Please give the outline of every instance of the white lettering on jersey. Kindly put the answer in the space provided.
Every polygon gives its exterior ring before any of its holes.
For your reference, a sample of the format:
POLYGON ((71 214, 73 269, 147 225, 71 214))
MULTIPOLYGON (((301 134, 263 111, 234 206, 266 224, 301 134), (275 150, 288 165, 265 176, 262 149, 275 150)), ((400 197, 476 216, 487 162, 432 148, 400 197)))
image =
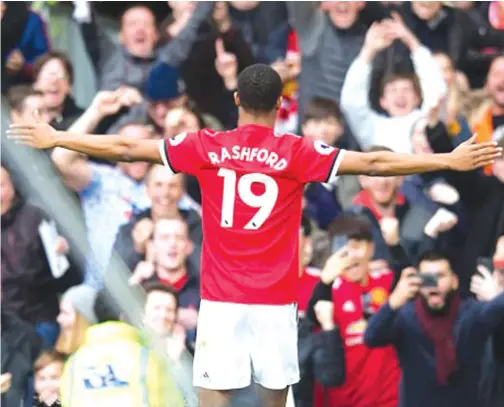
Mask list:
MULTIPOLYGON (((271 152, 264 148, 255 148, 243 147, 235 145, 229 150, 225 147, 221 147, 221 152, 208 152, 208 156, 211 163, 217 165, 229 160, 234 160, 250 162, 255 161, 261 163, 263 163, 271 168, 279 171, 285 169, 287 165, 287 160, 278 156, 275 152, 271 152)), ((180 143, 183 139, 182 140, 177 143, 180 143)))
POLYGON ((314 147, 317 152, 323 155, 327 155, 331 154, 334 150, 334 147, 332 147, 320 140, 316 140, 315 142, 314 140, 314 147))

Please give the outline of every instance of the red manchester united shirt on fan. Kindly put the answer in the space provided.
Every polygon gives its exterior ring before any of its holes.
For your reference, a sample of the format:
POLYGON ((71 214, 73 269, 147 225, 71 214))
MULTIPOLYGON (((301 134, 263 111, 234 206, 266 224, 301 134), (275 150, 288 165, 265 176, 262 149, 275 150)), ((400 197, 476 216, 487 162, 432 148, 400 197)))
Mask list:
POLYGON ((257 125, 246 125, 230 131, 218 132, 206 129, 193 133, 183 133, 160 142, 160 153, 166 167, 173 173, 187 173, 197 177, 202 191, 202 202, 203 242, 201 268, 201 298, 206 300, 250 304, 268 304, 277 305, 297 302, 299 273, 298 244, 303 188, 305 183, 317 181, 322 182, 334 182, 344 152, 320 142, 288 134, 276 135, 271 128, 257 125))

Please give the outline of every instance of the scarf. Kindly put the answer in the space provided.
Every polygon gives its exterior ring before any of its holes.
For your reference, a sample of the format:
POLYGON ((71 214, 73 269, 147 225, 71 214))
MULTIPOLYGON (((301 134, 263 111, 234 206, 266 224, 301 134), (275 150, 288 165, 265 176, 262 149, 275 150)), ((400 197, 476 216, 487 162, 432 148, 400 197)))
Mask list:
POLYGON ((451 374, 458 370, 458 366, 456 358, 456 347, 452 333, 454 324, 457 316, 460 305, 460 298, 457 294, 452 297, 447 305, 447 310, 441 315, 433 315, 429 312, 428 307, 422 300, 420 296, 415 300, 415 309, 420 325, 422 331, 434 345, 434 349, 436 362, 436 373, 438 385, 446 385, 451 374))

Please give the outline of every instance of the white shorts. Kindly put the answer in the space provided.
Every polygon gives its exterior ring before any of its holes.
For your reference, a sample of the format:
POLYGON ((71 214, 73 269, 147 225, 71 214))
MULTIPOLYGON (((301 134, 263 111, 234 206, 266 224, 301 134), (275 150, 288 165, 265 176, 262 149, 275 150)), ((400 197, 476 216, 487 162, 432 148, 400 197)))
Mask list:
POLYGON ((250 385, 251 380, 268 389, 281 390, 299 381, 298 350, 297 345, 298 333, 296 304, 282 305, 253 305, 218 302, 202 300, 199 311, 195 354, 193 366, 193 382, 194 386, 210 390, 228 390, 244 388, 250 385))

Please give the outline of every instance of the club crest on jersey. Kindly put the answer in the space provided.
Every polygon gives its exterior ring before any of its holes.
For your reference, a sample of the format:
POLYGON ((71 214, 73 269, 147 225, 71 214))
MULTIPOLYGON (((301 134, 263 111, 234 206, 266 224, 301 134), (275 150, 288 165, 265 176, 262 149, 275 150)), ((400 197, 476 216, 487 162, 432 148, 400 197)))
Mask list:
POLYGON ((170 145, 175 146, 179 145, 186 137, 187 134, 184 132, 179 134, 178 134, 173 137, 168 139, 170 144, 170 145))
POLYGON ((328 155, 332 153, 334 151, 334 147, 332 147, 320 140, 316 140, 314 143, 314 147, 316 151, 320 154, 324 155, 328 155))

